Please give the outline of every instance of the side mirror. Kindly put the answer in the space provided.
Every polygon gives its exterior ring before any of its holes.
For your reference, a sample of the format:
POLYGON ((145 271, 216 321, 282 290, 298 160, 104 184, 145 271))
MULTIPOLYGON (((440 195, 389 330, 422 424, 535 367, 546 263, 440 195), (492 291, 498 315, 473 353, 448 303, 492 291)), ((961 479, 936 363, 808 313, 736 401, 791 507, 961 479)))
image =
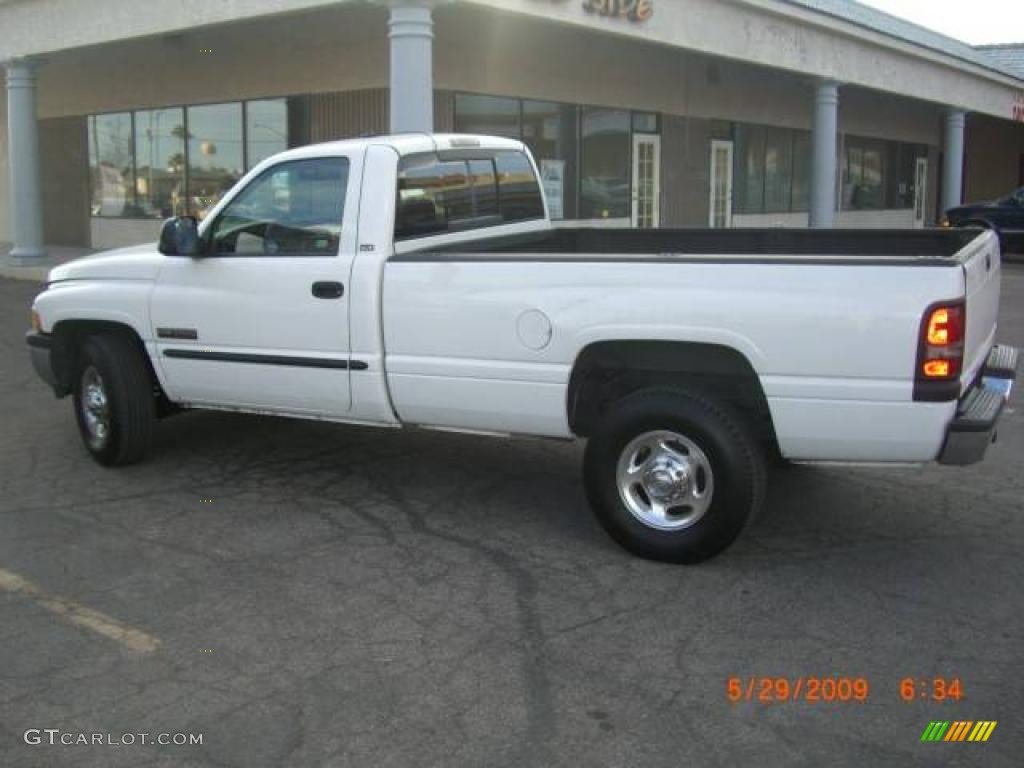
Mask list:
POLYGON ((190 216, 184 216, 167 219, 163 224, 160 234, 158 249, 163 255, 194 256, 200 255, 200 243, 197 218, 190 216))

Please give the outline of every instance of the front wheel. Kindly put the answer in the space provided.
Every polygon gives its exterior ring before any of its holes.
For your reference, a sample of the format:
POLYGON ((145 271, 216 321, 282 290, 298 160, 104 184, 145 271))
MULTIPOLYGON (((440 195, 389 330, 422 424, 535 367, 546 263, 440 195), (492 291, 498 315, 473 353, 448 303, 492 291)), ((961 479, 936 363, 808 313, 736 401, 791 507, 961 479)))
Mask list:
POLYGON ((85 447, 97 462, 106 466, 125 465, 142 459, 150 449, 155 426, 155 406, 152 380, 141 351, 131 339, 116 333, 87 337, 80 350, 72 401, 80 433, 85 447))
POLYGON ((673 391, 644 391, 628 396, 611 406, 587 444, 584 460, 585 485, 590 503, 603 528, 625 549, 647 559, 679 563, 695 563, 714 557, 733 542, 763 503, 765 488, 765 460, 760 446, 742 417, 729 406, 702 395, 673 391))

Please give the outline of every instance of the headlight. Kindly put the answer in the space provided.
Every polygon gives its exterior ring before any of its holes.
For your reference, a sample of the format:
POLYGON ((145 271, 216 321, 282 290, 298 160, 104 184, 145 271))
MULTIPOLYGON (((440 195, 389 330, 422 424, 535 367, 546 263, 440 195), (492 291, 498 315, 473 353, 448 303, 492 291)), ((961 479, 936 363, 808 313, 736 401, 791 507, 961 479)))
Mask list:
POLYGON ((940 222, 940 227, 947 228, 951 227, 951 223, 948 217, 944 216, 940 222))
POLYGON ((42 321, 40 316, 38 312, 34 309, 32 309, 31 314, 31 327, 34 332, 42 332, 42 321))

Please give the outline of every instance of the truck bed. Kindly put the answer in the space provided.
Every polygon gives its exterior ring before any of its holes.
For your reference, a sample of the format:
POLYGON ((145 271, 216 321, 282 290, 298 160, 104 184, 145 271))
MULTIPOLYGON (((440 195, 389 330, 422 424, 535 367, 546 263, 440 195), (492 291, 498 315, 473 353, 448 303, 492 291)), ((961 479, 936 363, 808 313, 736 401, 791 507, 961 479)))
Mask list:
POLYGON ((726 259, 743 263, 785 263, 788 259, 805 263, 810 259, 851 265, 888 264, 931 266, 956 266, 959 262, 954 257, 982 232, 976 229, 872 230, 752 229, 659 229, 643 230, 619 228, 559 228, 543 232, 499 237, 484 237, 403 253, 392 259, 400 261, 434 260, 446 254, 459 261, 497 259, 510 254, 535 254, 546 260, 602 259, 628 256, 630 261, 650 259, 694 261, 726 259))

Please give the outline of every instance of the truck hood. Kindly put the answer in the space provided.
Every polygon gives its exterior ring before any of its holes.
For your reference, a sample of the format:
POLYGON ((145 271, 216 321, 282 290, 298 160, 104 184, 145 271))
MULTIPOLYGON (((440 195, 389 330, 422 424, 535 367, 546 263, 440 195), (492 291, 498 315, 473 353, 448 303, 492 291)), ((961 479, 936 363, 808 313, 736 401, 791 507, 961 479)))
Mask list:
POLYGON ((51 270, 48 277, 49 282, 72 280, 95 279, 155 280, 166 257, 159 253, 155 242, 98 253, 70 261, 51 270))

